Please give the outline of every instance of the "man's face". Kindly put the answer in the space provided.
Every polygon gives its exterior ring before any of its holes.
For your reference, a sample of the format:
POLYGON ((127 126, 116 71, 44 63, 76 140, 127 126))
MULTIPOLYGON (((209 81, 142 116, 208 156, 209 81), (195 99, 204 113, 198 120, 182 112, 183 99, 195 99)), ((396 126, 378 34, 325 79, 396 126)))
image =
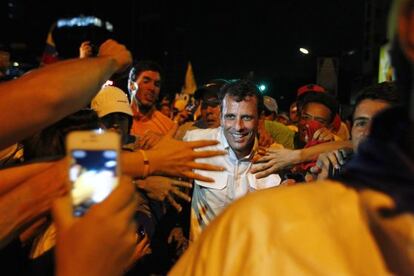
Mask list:
POLYGON ((248 155, 251 151, 253 147, 257 131, 258 123, 258 111, 257 107, 258 103, 256 97, 247 97, 238 103, 232 96, 226 95, 223 100, 221 122, 226 140, 238 158, 241 158, 248 155))
POLYGON ((167 105, 162 105, 159 111, 166 116, 170 118, 171 114, 171 110, 169 106, 167 105))
POLYGON ((220 106, 218 102, 217 103, 218 99, 214 98, 210 98, 210 99, 203 100, 201 108, 201 115, 203 120, 207 125, 208 128, 216 128, 220 126, 220 106))
POLYGON ((116 112, 118 113, 111 113, 101 118, 102 121, 104 125, 107 130, 114 131, 121 135, 122 143, 122 145, 126 143, 128 139, 129 129, 129 115, 122 113, 116 112))
POLYGON ((372 118, 378 113, 388 107, 390 106, 387 102, 380 100, 365 99, 359 103, 355 110, 353 117, 353 123, 351 132, 352 136, 353 149, 356 151, 360 143, 369 135, 370 131, 372 118))
POLYGON ((136 81, 138 85, 138 90, 136 94, 136 98, 142 106, 148 107, 152 107, 157 102, 160 91, 160 85, 161 81, 159 72, 151 71, 142 71, 136 81))
POLYGON ((329 127, 331 113, 330 109, 323 104, 314 102, 311 102, 306 104, 303 108, 298 126, 300 138, 301 142, 307 143, 313 137, 309 137, 309 133, 313 134, 317 129, 310 129, 314 125, 319 125, 318 129, 324 127, 329 127))

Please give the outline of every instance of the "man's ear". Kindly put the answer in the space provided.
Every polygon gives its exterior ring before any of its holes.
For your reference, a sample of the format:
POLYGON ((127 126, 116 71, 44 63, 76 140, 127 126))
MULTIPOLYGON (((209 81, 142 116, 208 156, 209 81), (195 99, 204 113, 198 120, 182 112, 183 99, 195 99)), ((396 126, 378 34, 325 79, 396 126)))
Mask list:
POLYGON ((130 91, 131 95, 133 93, 135 94, 138 89, 138 84, 136 82, 132 81, 128 81, 128 87, 130 91))

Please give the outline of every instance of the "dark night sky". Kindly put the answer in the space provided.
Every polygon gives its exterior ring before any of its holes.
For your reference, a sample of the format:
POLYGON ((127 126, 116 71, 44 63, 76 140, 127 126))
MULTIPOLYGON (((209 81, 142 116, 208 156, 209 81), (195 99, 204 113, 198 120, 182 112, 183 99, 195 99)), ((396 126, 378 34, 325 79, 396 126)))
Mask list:
MULTIPOLYGON (((167 75, 166 87, 170 90, 179 90, 184 78, 186 62, 191 60, 198 85, 214 78, 240 78, 252 70, 258 80, 267 81, 270 86, 270 94, 278 98, 282 95, 291 95, 294 88, 301 84, 316 81, 316 56, 341 56, 344 60, 341 64, 357 64, 362 44, 363 32, 364 0, 329 0, 249 1, 245 3, 238 1, 195 1, 189 2, 152 0, 147 2, 130 0, 104 1, 51 1, 7 0, 14 3, 14 8, 6 7, 6 10, 15 12, 16 18, 5 21, 7 41, 1 43, 24 42, 35 56, 40 56, 49 26, 59 17, 76 16, 80 14, 95 15, 114 24, 115 30, 113 36, 127 45, 132 51, 136 59, 155 59, 165 67, 167 75), (308 56, 299 55, 298 47, 308 47, 312 54, 308 56), (357 53, 350 57, 343 54, 353 49, 357 53)), ((64 44, 65 50, 72 49, 75 54, 77 50, 74 37, 64 44)), ((352 66, 344 71, 353 70, 352 66)))

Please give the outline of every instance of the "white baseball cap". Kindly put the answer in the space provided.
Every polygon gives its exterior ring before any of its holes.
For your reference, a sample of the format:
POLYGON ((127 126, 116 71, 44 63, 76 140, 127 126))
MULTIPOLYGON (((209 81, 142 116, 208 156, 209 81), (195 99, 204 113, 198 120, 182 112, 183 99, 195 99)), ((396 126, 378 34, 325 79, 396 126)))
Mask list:
POLYGON ((93 99, 91 103, 91 108, 96 111, 99 117, 101 118, 108 114, 115 113, 123 113, 128 115, 133 116, 132 110, 126 94, 120 89, 116 87, 112 86, 104 86, 93 99))
POLYGON ((263 99, 264 104, 266 108, 270 111, 275 112, 277 115, 278 111, 278 107, 277 103, 275 99, 269 96, 264 96, 263 99))

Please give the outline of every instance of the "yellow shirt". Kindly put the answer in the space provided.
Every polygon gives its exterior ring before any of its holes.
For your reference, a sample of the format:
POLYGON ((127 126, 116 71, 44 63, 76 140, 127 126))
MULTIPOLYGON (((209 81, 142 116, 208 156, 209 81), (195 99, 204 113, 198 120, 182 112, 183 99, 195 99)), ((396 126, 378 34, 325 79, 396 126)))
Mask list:
POLYGON ((198 241, 191 245, 171 271, 170 275, 346 275, 390 275, 390 268, 408 273, 414 271, 413 237, 414 229, 413 217, 407 214, 405 218, 399 216, 392 219, 379 218, 377 210, 378 206, 392 206, 392 200, 384 194, 370 190, 359 192, 334 181, 324 181, 314 184, 304 184, 256 192, 235 202, 207 227, 198 241), (388 251, 389 258, 384 257, 383 250, 388 251), (398 263, 390 267, 390 259, 398 263), (379 237, 374 232, 384 233, 379 237), (390 241, 383 246, 384 240, 390 241), (380 238, 389 235, 387 239, 380 238))

